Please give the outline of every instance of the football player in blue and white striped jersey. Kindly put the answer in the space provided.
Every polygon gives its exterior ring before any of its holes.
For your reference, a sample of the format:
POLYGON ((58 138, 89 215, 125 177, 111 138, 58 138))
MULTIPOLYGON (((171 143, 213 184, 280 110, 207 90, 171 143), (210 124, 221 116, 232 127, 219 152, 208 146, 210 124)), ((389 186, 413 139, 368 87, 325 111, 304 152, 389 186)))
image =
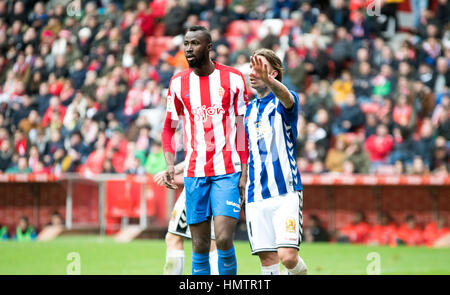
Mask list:
POLYGON ((282 62, 272 50, 266 49, 258 49, 251 58, 250 85, 257 91, 257 97, 248 104, 244 121, 249 144, 248 179, 246 193, 246 204, 245 208, 248 234, 253 254, 260 256, 262 274, 280 274, 280 260, 290 274, 306 274, 308 268, 298 254, 302 231, 302 211, 303 189, 300 176, 295 157, 295 145, 297 137, 297 125, 299 109, 299 99, 297 93, 289 90, 282 82, 282 62))

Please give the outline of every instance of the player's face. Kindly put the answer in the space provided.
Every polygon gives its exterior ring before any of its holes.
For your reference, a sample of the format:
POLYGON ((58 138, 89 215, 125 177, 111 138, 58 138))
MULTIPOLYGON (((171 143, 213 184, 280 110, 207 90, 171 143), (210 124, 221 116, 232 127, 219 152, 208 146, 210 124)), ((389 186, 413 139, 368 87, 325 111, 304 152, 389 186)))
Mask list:
POLYGON ((209 51, 211 50, 212 44, 208 42, 206 36, 200 31, 190 31, 186 33, 184 43, 184 51, 186 59, 188 63, 190 68, 198 68, 208 62, 209 58, 209 51))
MULTIPOLYGON (((251 71, 249 75, 249 79, 251 87, 255 89, 258 89, 262 87, 266 87, 265 83, 264 82, 260 77, 259 75, 255 70, 252 65, 250 65, 251 69, 251 71)), ((267 65, 268 71, 270 76, 272 74, 274 70, 270 64, 264 56, 258 55, 258 57, 263 63, 263 64, 267 65)))

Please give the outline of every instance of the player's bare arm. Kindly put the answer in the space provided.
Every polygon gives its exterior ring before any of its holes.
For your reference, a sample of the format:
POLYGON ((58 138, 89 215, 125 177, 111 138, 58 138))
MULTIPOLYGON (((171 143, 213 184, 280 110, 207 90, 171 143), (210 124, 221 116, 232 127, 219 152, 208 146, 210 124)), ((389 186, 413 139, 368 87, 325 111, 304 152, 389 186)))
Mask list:
POLYGON ((241 201, 241 207, 244 203, 245 197, 245 192, 248 174, 247 170, 247 166, 248 164, 244 163, 246 164, 241 164, 241 175, 238 186, 239 186, 239 189, 241 201))
POLYGON ((243 116, 237 116, 236 120, 237 124, 237 137, 240 143, 238 146, 238 149, 240 153, 241 159, 241 174, 238 185, 240 194, 241 206, 243 205, 245 196, 245 191, 247 180, 248 174, 247 169, 247 165, 248 155, 245 155, 245 151, 248 146, 244 123, 243 116))
POLYGON ((170 189, 176 189, 179 187, 175 184, 174 180, 175 172, 174 158, 174 154, 170 152, 169 152, 164 153, 164 154, 167 166, 167 168, 163 176, 163 181, 166 187, 170 189))
POLYGON ((264 61, 264 57, 260 56, 251 56, 251 66, 254 71, 251 75, 252 75, 254 79, 259 79, 265 83, 280 101, 285 108, 289 110, 294 106, 294 99, 292 95, 284 84, 279 81, 275 79, 277 72, 276 70, 269 71, 269 67, 268 63, 264 61))

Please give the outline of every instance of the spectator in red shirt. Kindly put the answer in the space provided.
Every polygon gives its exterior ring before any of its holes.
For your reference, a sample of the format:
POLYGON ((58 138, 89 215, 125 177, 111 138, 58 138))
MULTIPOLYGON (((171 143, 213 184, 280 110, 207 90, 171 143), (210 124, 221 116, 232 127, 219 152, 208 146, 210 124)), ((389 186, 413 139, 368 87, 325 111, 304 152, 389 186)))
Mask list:
POLYGON ((125 116, 130 116, 134 115, 144 107, 143 102, 144 82, 141 80, 137 80, 139 81, 136 81, 134 86, 128 93, 125 101, 125 105, 124 110, 123 112, 125 116))
POLYGON ((112 160, 114 168, 117 173, 123 173, 125 170, 125 161, 127 157, 127 152, 128 142, 124 136, 122 129, 120 127, 116 127, 110 140, 107 145, 106 149, 107 153, 107 157, 112 160))
POLYGON ((94 150, 89 155, 84 165, 83 165, 78 168, 79 172, 83 172, 100 173, 103 171, 104 163, 106 160, 106 147, 108 139, 105 134, 105 132, 98 132, 98 138, 94 145, 94 150))
POLYGON ((17 129, 14 134, 14 146, 15 144, 16 153, 20 156, 26 156, 27 152, 27 138, 22 130, 18 129, 17 129))
POLYGON ((339 230, 338 237, 338 242, 362 243, 366 243, 368 239, 371 227, 366 221, 365 216, 363 212, 359 211, 360 212, 356 212, 351 223, 343 227, 339 230))
POLYGON ((60 117, 60 122, 62 123, 64 119, 66 112, 66 107, 62 106, 60 100, 57 96, 53 96, 50 100, 50 104, 48 109, 47 110, 42 119, 42 126, 47 127, 51 120, 52 113, 55 111, 59 113, 60 117))
POLYGON ((441 238, 446 235, 450 235, 450 227, 447 227, 445 217, 441 216, 435 221, 431 222, 425 226, 424 233, 423 233, 426 243, 427 246, 429 247, 433 246, 434 243, 441 238))
POLYGON ((153 35, 154 27, 154 17, 150 8, 146 1, 139 1, 137 4, 137 18, 136 22, 140 27, 145 36, 149 36, 153 35))
POLYGON ((412 106, 408 103, 408 99, 406 95, 402 94, 398 97, 398 98, 395 106, 393 110, 393 121, 398 125, 402 127, 406 127, 411 128, 414 123, 412 116, 413 116, 413 110, 412 106))
POLYGON ((60 94, 63 89, 64 83, 64 79, 57 79, 55 73, 50 73, 48 78, 49 92, 52 95, 58 96, 60 94))
POLYGON ((421 228, 417 224, 416 220, 414 216, 410 214, 406 216, 403 224, 397 229, 396 236, 396 244, 405 244, 409 246, 423 245, 425 242, 424 234, 421 228))
POLYGON ((376 170, 380 164, 387 163, 388 157, 394 146, 393 137, 388 133, 388 129, 386 125, 380 124, 376 130, 376 134, 370 135, 365 144, 366 149, 372 162, 372 171, 376 170))
POLYGON ((371 230, 369 235, 368 242, 369 244, 382 245, 387 245, 391 244, 392 239, 395 238, 396 229, 397 227, 390 214, 386 212, 382 212, 380 218, 380 224, 374 225, 371 230))
POLYGON ((88 172, 96 174, 102 172, 104 163, 106 159, 106 152, 104 147, 100 144, 96 144, 96 149, 91 153, 87 159, 86 163, 80 168, 82 173, 83 172, 88 172))

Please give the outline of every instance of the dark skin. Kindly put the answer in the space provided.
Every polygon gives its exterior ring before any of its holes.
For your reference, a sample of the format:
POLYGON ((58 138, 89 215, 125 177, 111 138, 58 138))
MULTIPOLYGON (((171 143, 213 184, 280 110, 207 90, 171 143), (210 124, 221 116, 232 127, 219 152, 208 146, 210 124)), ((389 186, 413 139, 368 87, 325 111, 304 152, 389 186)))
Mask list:
MULTIPOLYGON (((201 31, 188 31, 185 36, 184 47, 185 56, 189 65, 197 76, 207 76, 213 73, 215 69, 215 63, 210 59, 209 54, 212 48, 212 44, 208 39, 205 33, 201 31)), ((237 219, 226 216, 214 216, 214 228, 216 239, 216 245, 219 250, 229 250, 233 245, 233 234, 237 223, 237 219)), ((192 238, 193 251, 197 253, 209 253, 211 240, 210 238, 211 234, 210 218, 205 221, 200 223, 190 225, 190 229, 192 238)), ((165 155, 167 169, 163 177, 163 181, 167 188, 176 189, 177 187, 174 182, 175 169, 174 162, 174 154, 166 152, 165 155)), ((241 176, 239 182, 239 187, 241 203, 244 197, 245 187, 247 179, 247 164, 241 164, 241 176)), ((243 125, 243 116, 237 116, 237 122, 242 122, 238 127, 243 125)))

